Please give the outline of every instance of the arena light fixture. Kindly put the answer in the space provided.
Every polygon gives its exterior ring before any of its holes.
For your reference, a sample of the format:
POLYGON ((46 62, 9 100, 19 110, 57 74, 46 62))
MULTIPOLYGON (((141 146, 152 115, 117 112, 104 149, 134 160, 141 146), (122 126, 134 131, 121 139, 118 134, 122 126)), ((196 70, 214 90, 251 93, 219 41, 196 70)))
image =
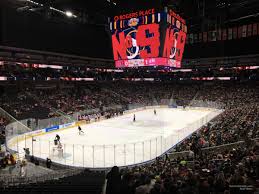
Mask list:
MULTIPOLYGON (((77 18, 76 14, 75 16, 71 11, 63 11, 58 9, 51 6, 50 5, 49 9, 57 12, 61 14, 65 15, 70 18, 72 17, 77 18)), ((36 2, 32 0, 27 0, 25 1, 41 7, 44 7, 44 5, 40 3, 36 2)))
POLYGON ((26 1, 35 5, 37 5, 43 7, 43 4, 39 3, 36 2, 31 0, 28 0, 26 1))
POLYGON ((67 17, 72 17, 73 15, 74 14, 70 11, 66 11, 65 13, 67 17))

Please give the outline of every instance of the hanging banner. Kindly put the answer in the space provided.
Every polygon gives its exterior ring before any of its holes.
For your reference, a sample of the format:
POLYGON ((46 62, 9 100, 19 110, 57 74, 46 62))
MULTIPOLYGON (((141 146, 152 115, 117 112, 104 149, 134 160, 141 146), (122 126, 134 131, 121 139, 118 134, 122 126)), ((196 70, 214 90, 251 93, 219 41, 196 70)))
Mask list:
POLYGON ((186 39, 186 44, 189 44, 189 34, 187 34, 186 39))
POLYGON ((194 42, 193 38, 193 34, 190 34, 189 38, 190 44, 193 44, 194 42))
POLYGON ((257 28, 257 23, 254 23, 253 26, 253 35, 256 36, 258 31, 257 28))
POLYGON ((248 37, 252 35, 252 24, 249 24, 247 27, 247 35, 248 37))
POLYGON ((194 34, 194 43, 197 43, 198 41, 198 34, 194 34))
POLYGON ((243 38, 247 37, 247 25, 243 25, 242 30, 242 36, 243 38))
POLYGON ((221 29, 218 29, 217 32, 217 40, 220 40, 218 41, 222 40, 222 34, 221 29))
POLYGON ((222 40, 227 40, 227 30, 225 29, 223 29, 222 38, 222 40))
POLYGON ((246 37, 259 35, 259 23, 253 23, 255 24, 250 24, 246 25, 231 27, 233 28, 223 29, 217 29, 216 31, 202 32, 201 32, 197 34, 190 34, 188 35, 189 39, 189 44, 201 42, 206 42, 226 40, 230 40, 242 38, 246 38, 246 37))
POLYGON ((228 40, 232 40, 232 28, 229 28, 228 31, 228 40))
POLYGON ((208 38, 207 40, 207 32, 203 32, 203 42, 207 42, 208 38))
POLYGON ((216 36, 217 38, 217 34, 216 31, 211 31, 211 41, 216 41, 217 40, 216 36))
POLYGON ((199 35, 198 42, 202 42, 202 33, 199 33, 199 35))
POLYGON ((238 38, 242 38, 242 28, 243 30, 242 26, 239 26, 238 29, 238 38))
POLYGON ((237 27, 235 27, 232 29, 233 39, 237 39, 237 27))

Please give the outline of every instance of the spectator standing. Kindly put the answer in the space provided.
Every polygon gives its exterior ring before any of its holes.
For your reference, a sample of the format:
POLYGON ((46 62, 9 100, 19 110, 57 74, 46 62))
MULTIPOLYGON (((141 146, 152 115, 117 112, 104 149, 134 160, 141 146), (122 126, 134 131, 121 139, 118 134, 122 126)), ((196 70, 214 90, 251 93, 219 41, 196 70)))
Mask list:
POLYGON ((115 167, 112 167, 111 171, 107 174, 106 179, 107 179, 106 194, 120 194, 121 178, 119 171, 119 168, 117 166, 113 166, 115 167))

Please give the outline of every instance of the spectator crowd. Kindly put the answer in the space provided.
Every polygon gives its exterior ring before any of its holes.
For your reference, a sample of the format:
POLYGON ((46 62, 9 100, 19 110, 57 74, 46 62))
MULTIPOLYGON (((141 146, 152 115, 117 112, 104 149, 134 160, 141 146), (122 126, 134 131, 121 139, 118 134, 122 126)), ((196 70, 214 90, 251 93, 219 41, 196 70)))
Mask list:
POLYGON ((259 157, 259 142, 258 142, 246 147, 240 147, 222 152, 216 153, 213 150, 205 154, 201 152, 193 159, 180 157, 176 159, 171 159, 167 156, 165 157, 157 158, 155 162, 144 166, 136 167, 129 169, 124 169, 120 170, 115 165, 107 175, 106 194, 115 194, 119 193, 128 194, 169 194, 173 193, 178 194, 224 194, 229 193, 233 194, 244 193, 254 193, 257 187, 258 189, 259 167, 259 157))
MULTIPOLYGON (((54 88, 40 89, 29 87, 25 90, 18 90, 12 93, 8 91, 1 96, 0 102, 0 106, 12 115, 17 119, 34 118, 40 119, 58 116, 60 112, 67 115, 71 115, 75 113, 85 112, 78 115, 77 120, 88 120, 93 119, 97 120, 102 116, 108 118, 122 114, 124 110, 134 105, 143 106, 154 104, 169 103, 188 106, 195 100, 210 101, 223 104, 225 111, 220 115, 183 142, 177 146, 177 151, 191 151, 195 154, 191 161, 187 158, 170 159, 170 157, 163 158, 159 158, 153 163, 141 167, 137 167, 121 171, 115 166, 107 176, 107 193, 141 193, 145 194, 194 193, 226 193, 231 191, 231 185, 254 185, 258 184, 258 142, 251 141, 259 136, 258 124, 259 112, 259 89, 257 85, 250 83, 217 82, 205 83, 187 83, 181 84, 177 83, 135 82, 95 82, 88 84, 76 84, 71 87, 65 88, 54 88), (210 152, 209 154, 204 154, 202 148, 210 147, 237 142, 242 140, 245 141, 244 147, 240 147, 219 153, 210 152), (94 112, 84 110, 96 110, 94 112)), ((8 123, 5 117, 0 117, 0 140, 3 144, 5 136, 5 125, 8 123)))

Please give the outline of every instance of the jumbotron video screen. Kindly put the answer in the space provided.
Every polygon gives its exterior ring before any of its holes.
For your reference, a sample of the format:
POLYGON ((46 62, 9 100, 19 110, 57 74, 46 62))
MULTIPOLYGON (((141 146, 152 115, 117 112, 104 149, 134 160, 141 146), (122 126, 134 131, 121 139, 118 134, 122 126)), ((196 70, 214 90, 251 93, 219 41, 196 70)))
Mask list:
POLYGON ((116 68, 127 67, 158 66, 166 66, 180 68, 183 55, 186 38, 187 29, 185 20, 183 19, 172 10, 166 11, 157 11, 154 9, 148 9, 135 12, 114 17, 110 23, 110 28, 112 35, 113 54, 116 68))

